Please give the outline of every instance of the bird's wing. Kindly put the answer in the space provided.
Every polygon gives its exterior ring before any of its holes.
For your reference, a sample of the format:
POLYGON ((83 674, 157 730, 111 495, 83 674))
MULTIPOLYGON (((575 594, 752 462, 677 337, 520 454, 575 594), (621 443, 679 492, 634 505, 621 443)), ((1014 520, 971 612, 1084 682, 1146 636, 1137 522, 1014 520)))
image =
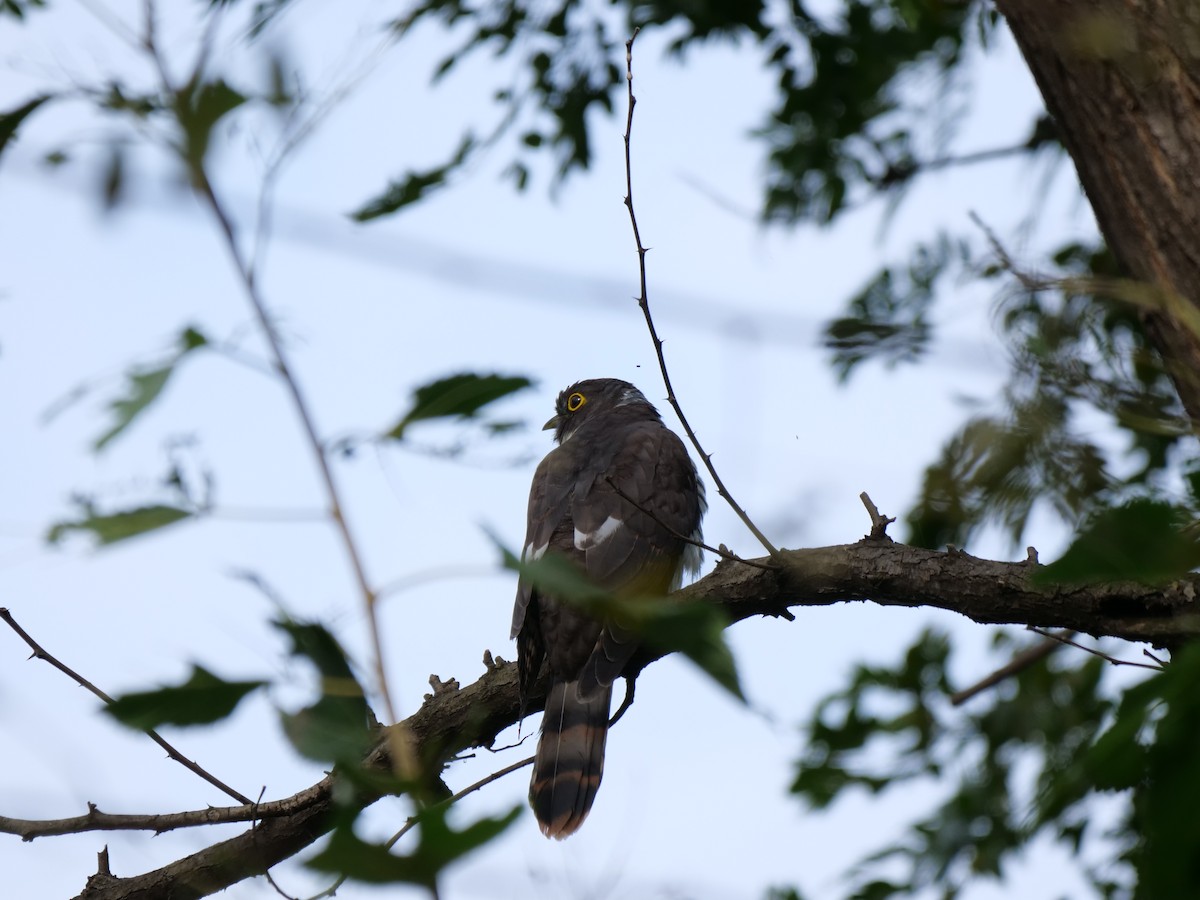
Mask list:
MULTIPOLYGON (((528 504, 526 537, 521 554, 522 561, 535 561, 545 555, 555 537, 555 533, 570 513, 571 496, 575 486, 574 465, 570 454, 560 447, 551 451, 540 463, 533 477, 528 504)), ((520 633, 533 597, 533 585, 524 577, 518 583, 510 637, 516 638, 520 633)))
MULTIPOLYGON (((574 524, 574 547, 584 553, 586 573, 598 584, 625 598, 661 597, 676 585, 689 545, 685 539, 698 537, 703 507, 703 489, 680 438, 658 422, 639 423, 619 436, 620 443, 608 466, 591 472, 585 467, 571 504, 574 524)), ((581 693, 586 695, 600 687, 612 684, 636 649, 636 637, 619 622, 608 622, 581 678, 581 693)))

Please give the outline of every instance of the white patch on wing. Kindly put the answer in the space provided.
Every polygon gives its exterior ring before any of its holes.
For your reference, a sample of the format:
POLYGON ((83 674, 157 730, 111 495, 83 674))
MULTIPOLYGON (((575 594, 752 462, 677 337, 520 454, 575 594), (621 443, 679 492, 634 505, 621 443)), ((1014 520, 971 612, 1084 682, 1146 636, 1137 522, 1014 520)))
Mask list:
POLYGON ((590 532, 581 532, 577 527, 574 532, 574 545, 576 549, 583 551, 595 548, 606 541, 615 533, 617 529, 623 526, 623 520, 610 516, 598 527, 590 532))
MULTIPOLYGON (((684 550, 669 590, 674 591, 679 589, 682 585, 684 575, 694 576, 698 574, 702 564, 703 556, 703 549, 695 544, 687 544, 684 550)), ((702 529, 698 526, 689 538, 694 541, 702 541, 702 529)))
POLYGON ((535 561, 541 558, 545 553, 548 547, 548 543, 542 545, 536 549, 531 542, 524 549, 522 553, 522 561, 527 562, 535 561))

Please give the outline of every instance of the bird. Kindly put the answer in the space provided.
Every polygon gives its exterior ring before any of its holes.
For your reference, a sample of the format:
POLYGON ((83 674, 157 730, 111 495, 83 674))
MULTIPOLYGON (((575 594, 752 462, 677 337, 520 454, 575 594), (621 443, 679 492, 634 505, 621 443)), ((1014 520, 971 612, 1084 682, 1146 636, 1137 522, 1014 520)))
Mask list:
MULTIPOLYGON (((658 411, 635 385, 613 377, 574 382, 557 396, 554 416, 545 424, 556 444, 538 465, 530 488, 526 537, 521 557, 527 564, 554 553, 572 562, 595 584, 619 598, 661 597, 680 586, 685 573, 696 574, 702 562, 701 522, 706 509, 705 488, 682 440, 664 424, 658 411)), ((518 641, 518 677, 522 713, 545 662, 549 675, 549 686, 528 796, 543 835, 561 840, 578 831, 590 811, 602 777, 613 684, 638 648, 637 636, 614 621, 603 621, 519 578, 510 637, 518 641)))

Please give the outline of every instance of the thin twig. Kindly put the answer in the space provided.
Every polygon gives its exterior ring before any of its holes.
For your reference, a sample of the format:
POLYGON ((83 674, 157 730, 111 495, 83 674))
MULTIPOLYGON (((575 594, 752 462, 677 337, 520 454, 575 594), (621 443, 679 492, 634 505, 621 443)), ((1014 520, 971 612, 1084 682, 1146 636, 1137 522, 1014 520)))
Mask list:
POLYGON ((1148 669, 1161 672, 1165 667, 1163 664, 1153 665, 1136 661, 1118 659, 1108 654, 1080 643, 1068 637, 1044 630, 1036 626, 1028 625, 1027 629, 1055 641, 1075 647, 1107 661, 1115 666, 1128 666, 1148 669))
MULTIPOLYGON (((399 723, 389 690, 376 609, 377 597, 367 577, 362 557, 345 516, 340 496, 324 446, 319 436, 311 410, 291 369, 280 338, 259 289, 254 270, 243 255, 232 223, 210 180, 202 159, 195 159, 184 152, 183 159, 192 177, 193 188, 209 208, 223 237, 225 245, 271 355, 274 367, 285 386, 309 443, 329 505, 328 514, 340 536, 364 604, 372 649, 377 686, 389 723, 399 723)), ((388 731, 393 758, 399 775, 406 780, 416 781, 419 769, 408 730, 398 724, 388 731)), ((146 28, 143 45, 156 65, 164 91, 171 97, 178 97, 157 44, 154 31, 154 0, 146 0, 146 28)), ((197 80, 203 74, 197 71, 191 76, 197 80)))
MULTIPOLYGON (((0 607, 0 618, 21 637, 32 650, 31 657, 45 661, 65 674, 77 683, 98 697, 106 704, 110 705, 114 702, 113 698, 46 651, 17 623, 8 609, 0 607)), ((240 803, 252 804, 250 799, 226 784, 193 761, 185 757, 153 729, 143 729, 146 734, 167 752, 168 756, 240 803)))
POLYGON ((678 401, 670 379, 663 351, 663 342, 658 336, 649 307, 645 258, 648 249, 642 243, 633 203, 631 153, 631 134, 636 99, 633 92, 632 47, 640 29, 636 29, 626 44, 628 103, 627 121, 624 136, 626 183, 625 204, 628 210, 638 256, 640 288, 638 304, 644 315, 655 349, 659 366, 667 392, 667 399, 678 417, 689 439, 701 458, 717 489, 718 494, 726 501, 774 559, 779 558, 779 552, 730 494, 711 461, 711 455, 705 452, 678 401))
MULTIPOLYGON (((450 806, 466 796, 509 774, 533 763, 535 757, 530 756, 493 773, 463 789, 437 804, 433 805, 431 808, 450 806)), ((386 842, 384 846, 391 849, 417 822, 417 816, 410 817, 405 825, 386 842)))
POLYGON ((669 532, 672 536, 689 544, 708 551, 722 558, 765 570, 774 571, 777 567, 742 558, 722 547, 713 547, 704 542, 682 534, 661 519, 652 511, 625 493, 615 482, 611 476, 606 476, 606 480, 610 487, 622 498, 650 517, 669 532))
POLYGON ((1061 646, 1062 642, 1053 637, 1034 644, 1015 655, 1009 663, 969 687, 951 694, 950 701, 952 705, 959 706, 986 690, 1027 669, 1044 659, 1061 646))

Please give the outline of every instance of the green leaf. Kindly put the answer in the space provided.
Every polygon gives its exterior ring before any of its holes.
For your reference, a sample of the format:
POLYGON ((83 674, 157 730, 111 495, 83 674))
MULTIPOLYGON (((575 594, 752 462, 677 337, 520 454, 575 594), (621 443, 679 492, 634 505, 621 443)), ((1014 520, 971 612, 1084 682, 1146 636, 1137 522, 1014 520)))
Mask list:
POLYGON ((619 621, 630 626, 648 644, 663 650, 681 652, 720 685, 741 701, 746 701, 738 676, 734 656, 725 639, 725 630, 730 623, 719 608, 705 602, 673 600, 669 598, 623 601, 618 611, 619 621))
POLYGON ((720 609, 707 603, 659 597, 617 597, 592 581, 576 566, 562 556, 550 553, 535 561, 522 561, 490 535, 501 552, 504 566, 517 572, 541 591, 558 599, 578 606, 597 619, 616 623, 638 635, 641 641, 664 652, 681 652, 719 684, 740 700, 746 699, 741 689, 734 658, 724 636, 728 621, 720 609))
POLYGON ((23 20, 26 15, 31 11, 37 9, 43 9, 46 5, 45 0, 0 0, 0 19, 7 14, 19 20, 23 20))
POLYGON ((1140 499, 1120 507, 1107 509, 1096 515, 1059 560, 1037 570, 1034 576, 1036 582, 1044 584, 1060 583, 1067 584, 1129 580, 1152 584, 1169 582, 1200 566, 1200 546, 1193 537, 1183 532, 1180 511, 1166 503, 1140 499))
POLYGON ((53 545, 61 542, 66 535, 73 531, 87 532, 97 539, 100 546, 106 546, 174 524, 194 516, 195 512, 170 505, 156 504, 105 514, 99 514, 87 504, 83 507, 84 515, 79 519, 55 523, 47 533, 46 540, 53 545))
POLYGON ((210 146, 213 127, 226 115, 246 102, 247 97, 221 79, 199 85, 189 84, 178 92, 175 103, 175 113, 183 133, 183 154, 194 170, 202 165, 210 146))
POLYGON ((355 677, 347 657, 334 636, 320 624, 296 622, 283 618, 273 623, 292 638, 291 654, 310 661, 320 674, 321 696, 315 703, 295 713, 281 713, 285 733, 297 751, 308 758, 324 762, 357 764, 373 744, 374 737, 370 727, 371 713, 361 686, 355 677))
POLYGON ((118 697, 105 708, 106 712, 125 725, 142 730, 155 729, 162 725, 177 725, 181 726, 210 724, 229 716, 244 697, 267 683, 263 681, 226 681, 195 664, 189 679, 179 686, 171 686, 151 691, 130 693, 118 697))
POLYGON ((461 419, 474 417, 484 407, 498 400, 531 386, 534 382, 523 376, 506 376, 495 374, 481 375, 470 373, 464 373, 444 378, 417 388, 414 394, 411 408, 385 436, 398 440, 402 439, 408 426, 415 422, 437 418, 452 417, 461 419))
POLYGON ((422 171, 408 171, 401 180, 392 182, 382 194, 369 201, 349 215, 357 222, 365 222, 395 213, 427 196, 435 190, 445 185, 449 176, 463 165, 476 145, 473 136, 466 135, 455 153, 447 163, 422 171))
POLYGON ((54 98, 54 95, 41 95, 30 100, 13 110, 0 114, 0 154, 2 154, 16 134, 19 127, 25 119, 45 103, 54 98))
POLYGON ((178 338, 178 348, 168 361, 160 366, 135 368, 126 373, 126 394, 110 402, 113 421, 108 430, 98 437, 93 444, 94 450, 101 451, 113 440, 120 435, 159 397, 180 361, 190 353, 209 344, 207 338, 193 327, 187 327, 178 338))
POLYGON ((306 864, 313 869, 373 884, 407 883, 433 887, 442 871, 451 864, 477 848, 495 839, 513 823, 523 810, 519 805, 500 817, 480 819, 460 830, 452 829, 446 820, 447 806, 442 804, 419 811, 415 816, 418 839, 417 845, 410 854, 394 854, 385 845, 365 842, 354 833, 351 824, 345 823, 335 828, 326 847, 306 864))

